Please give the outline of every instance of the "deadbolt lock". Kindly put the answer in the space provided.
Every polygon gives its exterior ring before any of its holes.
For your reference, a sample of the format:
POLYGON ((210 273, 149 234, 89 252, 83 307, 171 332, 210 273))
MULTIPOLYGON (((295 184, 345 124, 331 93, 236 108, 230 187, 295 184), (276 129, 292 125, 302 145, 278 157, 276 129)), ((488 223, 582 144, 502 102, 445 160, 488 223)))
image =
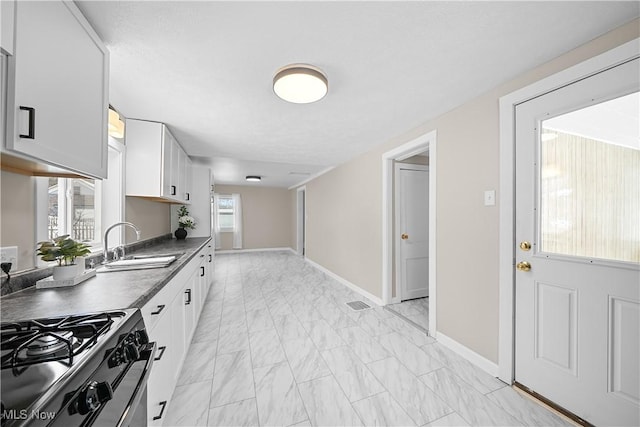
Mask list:
POLYGON ((524 251, 529 251, 531 248, 532 247, 530 242, 526 241, 522 241, 519 246, 520 246, 520 249, 524 251))
POLYGON ((409 236, 407 235, 409 234, 404 233, 401 235, 401 239, 403 240, 407 240, 409 236))
POLYGON ((531 269, 531 265, 529 262, 523 261, 518 263, 517 262, 516 269, 519 271, 524 271, 522 272, 530 271, 531 269))

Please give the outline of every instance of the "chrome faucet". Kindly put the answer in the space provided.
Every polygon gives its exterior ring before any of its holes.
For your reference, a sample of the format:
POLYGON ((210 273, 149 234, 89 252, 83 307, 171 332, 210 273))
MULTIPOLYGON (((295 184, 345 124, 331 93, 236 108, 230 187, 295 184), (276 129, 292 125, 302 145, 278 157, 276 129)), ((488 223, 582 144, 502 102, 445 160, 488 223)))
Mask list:
MULTIPOLYGON (((108 237, 108 233, 117 226, 125 225, 130 227, 134 229, 136 233, 137 240, 140 240, 141 232, 139 228, 130 222, 118 222, 108 227, 105 232, 103 240, 104 245, 103 248, 103 264, 106 264, 108 261, 108 245, 107 241, 108 237)), ((124 248, 122 252, 123 252, 122 256, 124 257, 124 248)))

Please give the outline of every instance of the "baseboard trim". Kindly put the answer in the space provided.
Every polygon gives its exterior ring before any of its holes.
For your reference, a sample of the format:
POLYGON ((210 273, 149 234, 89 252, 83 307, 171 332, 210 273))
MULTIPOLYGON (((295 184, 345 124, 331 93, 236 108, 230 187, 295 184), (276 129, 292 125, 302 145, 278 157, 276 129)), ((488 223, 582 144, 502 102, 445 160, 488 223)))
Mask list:
POLYGON ((345 286, 358 293, 380 306, 385 305, 380 297, 378 297, 361 288, 345 279, 317 263, 307 258, 304 260, 315 268, 321 271, 345 286))
POLYGON ((245 249, 222 250, 215 250, 215 254, 229 254, 246 253, 254 252, 277 251, 290 251, 295 253, 292 248, 286 247, 281 247, 277 248, 267 248, 245 249))
POLYGON ((433 335, 438 342, 448 348, 466 359, 470 362, 482 369, 494 377, 498 377, 499 373, 499 368, 497 364, 485 358, 462 344, 443 334, 436 331, 434 335, 433 335))

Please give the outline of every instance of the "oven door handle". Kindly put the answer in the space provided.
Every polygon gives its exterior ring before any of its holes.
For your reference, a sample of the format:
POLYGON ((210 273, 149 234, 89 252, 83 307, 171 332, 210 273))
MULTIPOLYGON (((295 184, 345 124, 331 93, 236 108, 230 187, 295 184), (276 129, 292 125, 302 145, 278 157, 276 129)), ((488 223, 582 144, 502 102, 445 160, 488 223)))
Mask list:
POLYGON ((128 426, 130 419, 134 414, 136 409, 140 403, 141 398, 144 394, 154 361, 157 348, 156 342, 152 342, 147 344, 146 344, 144 349, 140 351, 140 360, 147 360, 142 374, 136 386, 122 417, 116 425, 116 427, 128 426))

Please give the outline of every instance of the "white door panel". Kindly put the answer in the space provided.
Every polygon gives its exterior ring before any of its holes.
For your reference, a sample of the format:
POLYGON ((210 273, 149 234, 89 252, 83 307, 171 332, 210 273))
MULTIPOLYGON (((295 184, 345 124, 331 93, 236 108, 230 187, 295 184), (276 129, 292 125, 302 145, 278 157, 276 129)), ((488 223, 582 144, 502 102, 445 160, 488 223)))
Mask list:
POLYGON ((396 240, 399 253, 398 279, 400 290, 401 300, 413 299, 428 296, 428 262, 429 253, 428 249, 429 233, 428 227, 429 221, 429 182, 428 167, 418 165, 398 164, 396 170, 398 204, 397 215, 397 235, 396 240))
POLYGON ((640 425, 640 377, 638 363, 640 352, 640 160, 638 121, 639 60, 636 59, 521 104, 516 109, 516 262, 520 267, 516 273, 515 377, 517 381, 584 419, 597 425, 640 425), (530 242, 530 249, 520 247, 520 242, 530 242))

